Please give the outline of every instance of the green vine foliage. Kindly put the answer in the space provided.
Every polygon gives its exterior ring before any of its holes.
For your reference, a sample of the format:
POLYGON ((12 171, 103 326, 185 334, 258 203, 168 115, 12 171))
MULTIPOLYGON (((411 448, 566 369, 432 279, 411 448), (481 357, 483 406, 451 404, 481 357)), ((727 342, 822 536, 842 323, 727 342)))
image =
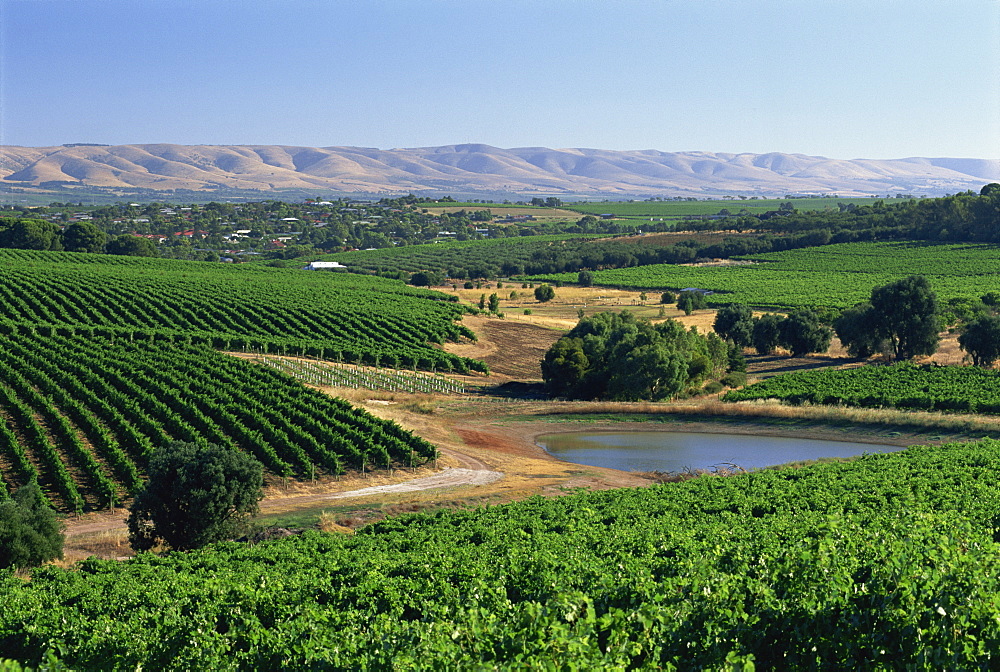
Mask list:
POLYGON ((533 499, 505 506, 402 516, 361 529, 355 536, 311 534, 250 546, 229 542, 163 557, 142 554, 127 562, 88 560, 69 570, 50 567, 34 570, 31 582, 0 574, 0 648, 7 657, 32 666, 57 642, 62 660, 71 668, 222 669, 755 669, 992 669, 1000 646, 1000 545, 995 540, 1000 512, 1000 442, 986 441, 864 456, 852 462, 756 472, 728 478, 706 476, 677 484, 533 499))

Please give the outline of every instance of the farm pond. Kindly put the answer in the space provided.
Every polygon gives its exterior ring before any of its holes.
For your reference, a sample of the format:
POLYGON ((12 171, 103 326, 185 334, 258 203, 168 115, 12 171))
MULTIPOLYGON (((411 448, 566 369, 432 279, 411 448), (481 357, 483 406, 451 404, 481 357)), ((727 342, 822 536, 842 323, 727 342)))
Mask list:
POLYGON ((558 459, 577 464, 609 468, 625 471, 655 471, 668 472, 736 466, 748 470, 798 461, 834 457, 848 457, 872 453, 894 452, 904 449, 899 446, 863 443, 750 435, 643 431, 629 432, 556 433, 539 436, 536 440, 539 446, 558 459))

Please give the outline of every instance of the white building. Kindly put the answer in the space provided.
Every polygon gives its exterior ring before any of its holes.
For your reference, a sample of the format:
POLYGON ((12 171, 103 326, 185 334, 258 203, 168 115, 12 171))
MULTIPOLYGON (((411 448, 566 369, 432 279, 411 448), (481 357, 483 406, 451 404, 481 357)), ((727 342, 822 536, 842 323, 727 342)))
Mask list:
POLYGON ((335 261, 313 261, 305 267, 305 270, 330 270, 328 271, 346 270, 347 267, 335 261))

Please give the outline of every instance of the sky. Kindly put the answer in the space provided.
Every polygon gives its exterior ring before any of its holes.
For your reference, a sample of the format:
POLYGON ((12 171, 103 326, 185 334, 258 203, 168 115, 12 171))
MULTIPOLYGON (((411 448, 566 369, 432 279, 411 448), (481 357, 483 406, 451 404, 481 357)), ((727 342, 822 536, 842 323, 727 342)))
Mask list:
POLYGON ((496 146, 750 153, 787 152, 846 159, 924 157, 1000 158, 1000 0, 240 0, 0 0, 0 144, 38 147, 80 142, 115 144, 276 144, 309 146, 422 147, 470 142, 496 146))

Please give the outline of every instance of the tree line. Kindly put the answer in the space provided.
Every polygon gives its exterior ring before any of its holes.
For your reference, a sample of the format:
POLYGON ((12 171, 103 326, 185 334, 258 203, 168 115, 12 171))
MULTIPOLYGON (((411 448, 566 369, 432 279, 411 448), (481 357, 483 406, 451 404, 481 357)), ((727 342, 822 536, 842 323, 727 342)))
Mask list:
POLYGON ((109 236, 93 223, 85 221, 72 223, 64 228, 52 222, 37 219, 23 218, 0 218, 0 248, 101 253, 136 256, 159 256, 154 244, 148 239, 131 235, 109 236))
POLYGON ((754 317, 749 306, 734 304, 721 308, 716 315, 714 330, 722 337, 741 347, 752 347, 760 354, 771 354, 779 347, 786 348, 794 356, 827 351, 834 332, 850 356, 863 359, 880 354, 895 360, 905 360, 936 353, 942 332, 952 324, 960 322, 959 344, 976 366, 991 366, 1000 356, 1000 317, 996 314, 1000 303, 1000 295, 991 292, 976 300, 956 299, 941 305, 925 276, 913 275, 873 289, 869 300, 846 309, 833 316, 806 309, 795 311, 786 316, 771 314, 754 317))

